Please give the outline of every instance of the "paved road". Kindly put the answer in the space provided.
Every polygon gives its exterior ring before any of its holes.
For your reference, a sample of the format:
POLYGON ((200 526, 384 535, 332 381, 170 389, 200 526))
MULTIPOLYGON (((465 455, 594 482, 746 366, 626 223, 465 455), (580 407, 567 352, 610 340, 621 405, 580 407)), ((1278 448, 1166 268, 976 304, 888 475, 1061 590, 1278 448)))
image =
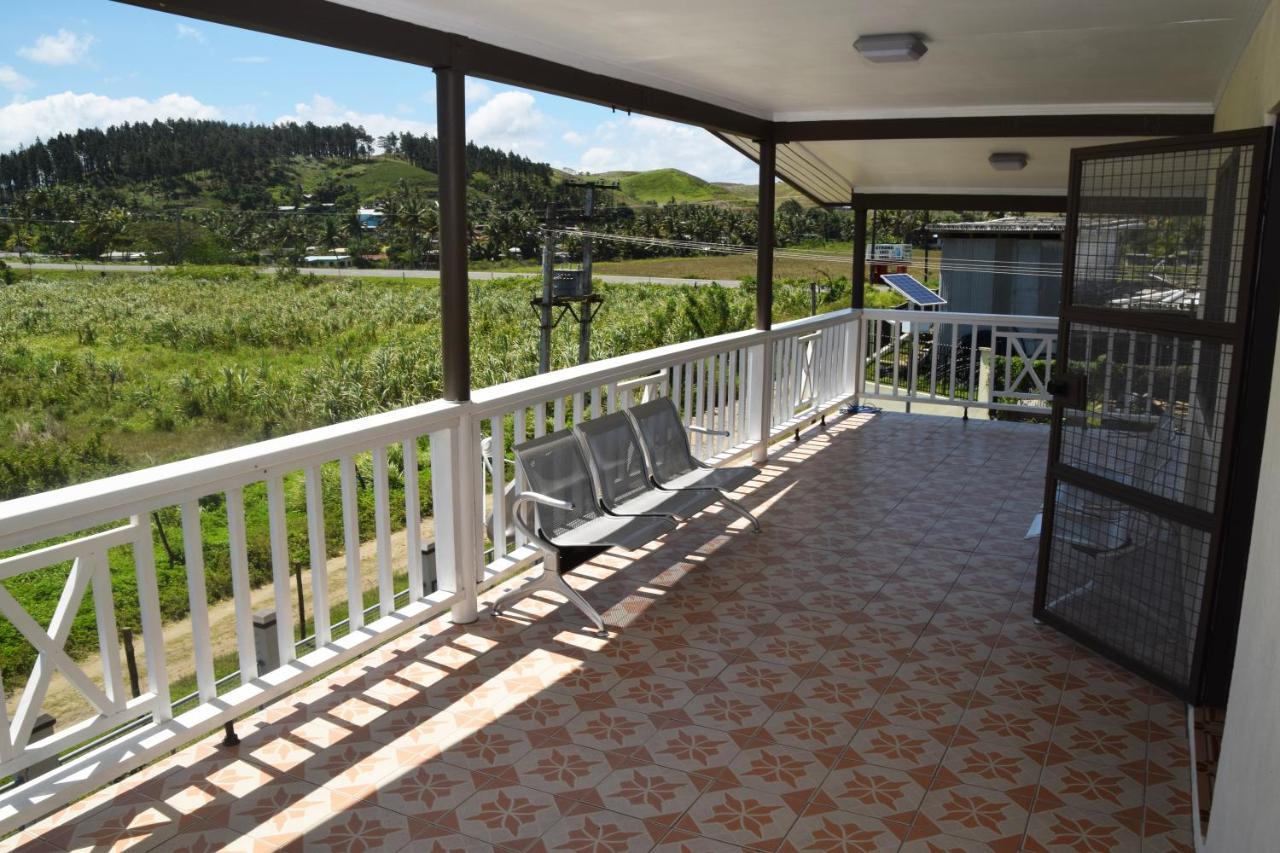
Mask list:
MULTIPOLYGON (((344 269, 326 268, 299 268, 303 272, 323 276, 346 278, 439 278, 439 270, 344 269)), ((141 272, 166 269, 165 267, 134 264, 95 263, 75 264, 38 262, 29 264, 6 258, 14 269, 27 268, 41 270, 78 270, 94 272, 141 272)), ((604 274, 596 274, 594 279, 608 283, 705 286, 715 284, 725 287, 738 287, 741 283, 735 279, 690 279, 604 274)), ((536 275, 536 273, 514 273, 507 271, 483 271, 475 270, 468 273, 471 280, 489 280, 509 278, 515 275, 536 275)), ((260 267, 259 272, 270 274, 275 273, 275 267, 260 267)))

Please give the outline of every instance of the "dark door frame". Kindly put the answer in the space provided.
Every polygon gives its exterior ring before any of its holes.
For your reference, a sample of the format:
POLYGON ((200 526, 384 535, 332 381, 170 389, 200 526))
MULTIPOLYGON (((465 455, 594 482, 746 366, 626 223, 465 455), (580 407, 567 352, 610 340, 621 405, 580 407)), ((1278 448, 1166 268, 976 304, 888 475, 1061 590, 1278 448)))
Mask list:
POLYGON ((1061 463, 1061 423, 1066 406, 1062 398, 1054 399, 1034 606, 1034 617, 1194 704, 1224 701, 1230 678, 1249 539, 1255 507, 1259 465, 1276 341, 1276 320, 1280 302, 1278 287, 1264 288, 1260 282, 1280 280, 1280 214, 1265 218, 1265 198, 1280 198, 1280 176, 1269 127, 1232 132, 1091 147, 1072 150, 1063 267, 1062 294, 1055 376, 1065 380, 1069 362, 1068 342, 1072 325, 1097 323, 1118 328, 1180 332, 1234 346, 1225 412, 1221 468, 1212 514, 1182 507, 1061 463), (1251 183, 1242 253, 1242 264, 1235 322, 1217 323, 1115 309, 1073 306, 1080 180, 1084 161, 1112 155, 1170 152, 1231 144, 1253 147, 1253 169, 1262 170, 1262 179, 1251 183), (1211 548, 1188 686, 1176 683, 1045 608, 1054 526, 1054 508, 1058 481, 1076 484, 1119 499, 1145 504, 1148 509, 1211 533, 1211 548))

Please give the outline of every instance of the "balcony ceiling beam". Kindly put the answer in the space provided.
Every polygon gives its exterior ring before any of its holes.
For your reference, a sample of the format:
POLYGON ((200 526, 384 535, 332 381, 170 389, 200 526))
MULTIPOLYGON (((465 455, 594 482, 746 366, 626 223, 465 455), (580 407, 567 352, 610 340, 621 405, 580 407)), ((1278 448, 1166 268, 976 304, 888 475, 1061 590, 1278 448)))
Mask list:
POLYGON ((863 119, 781 122, 775 123, 775 137, 778 144, 806 141, 847 141, 921 139, 1075 137, 1159 137, 1212 133, 1214 116, 1210 114, 1130 114, 1009 115, 863 119))
POLYGON ((855 210, 942 210, 951 211, 974 210, 1012 210, 1043 213, 1065 213, 1067 209, 1067 195, 990 194, 976 193, 855 193, 849 203, 824 205, 831 208, 851 208, 855 210))
POLYGON ((599 104, 603 106, 660 117, 712 129, 758 137, 765 133, 771 123, 759 117, 660 89, 602 75, 428 27, 331 2, 281 0, 115 0, 130 5, 390 59, 426 67, 451 67, 471 76, 599 104))

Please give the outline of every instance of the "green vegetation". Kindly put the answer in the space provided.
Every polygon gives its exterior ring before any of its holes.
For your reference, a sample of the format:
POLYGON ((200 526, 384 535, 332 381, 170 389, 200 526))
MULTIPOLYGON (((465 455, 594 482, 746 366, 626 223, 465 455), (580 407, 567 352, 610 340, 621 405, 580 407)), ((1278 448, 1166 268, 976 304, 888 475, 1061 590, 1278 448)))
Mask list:
MULTIPOLYGON (((731 203, 741 206, 753 205, 754 199, 748 200, 719 185, 711 183, 679 169, 669 168, 635 173, 616 173, 623 195, 634 202, 660 204, 670 201, 690 203, 717 201, 731 203)), ((614 175, 600 176, 604 179, 612 179, 614 175)))
MULTIPOLYGON (((426 280, 391 281, 257 275, 237 268, 185 268, 163 273, 16 275, 15 283, 0 287, 0 327, 17 333, 0 340, 0 500, 420 402, 440 397, 438 282, 426 280)), ((652 287, 596 283, 607 302, 594 327, 593 354, 601 358, 750 327, 754 287, 652 287)), ((476 282, 472 301, 473 383, 477 388, 537 372, 536 331, 527 303, 539 285, 532 279, 476 282)), ((181 618, 188 608, 179 512, 172 508, 157 512, 155 550, 164 619, 181 618)), ((201 501, 207 583, 211 601, 230 595, 224 498, 216 494, 201 501)), ((4 583, 41 624, 48 624, 66 575, 66 567, 51 567, 4 583)), ((258 483, 245 493, 251 577, 258 584, 271 578, 265 487, 258 483)), ((139 624, 131 555, 122 548, 110 556, 120 626, 139 624)), ((8 622, 0 621, 0 669, 10 687, 23 680, 33 661, 32 650, 8 622)), ((337 554, 342 542, 336 465, 323 472, 328 551, 337 554)), ((780 321, 809 313, 808 284, 784 282, 777 289, 776 316, 780 321)), ((76 656, 97 648, 91 601, 85 600, 67 645, 76 656)), ((566 322, 554 334, 553 367, 567 366, 576 359, 576 329, 566 322)), ((371 463, 359 457, 361 530, 372 531, 371 463)), ((390 450, 393 525, 404 524, 399 447, 390 450)), ((303 525, 289 525, 290 565, 307 565, 307 540, 303 525)), ((848 303, 847 280, 836 280, 823 291, 820 311, 842 307, 848 303)), ((285 478, 286 504, 295 518, 303 514, 304 486, 297 475, 285 478)), ((430 482, 423 452, 422 512, 430 514, 430 482)))

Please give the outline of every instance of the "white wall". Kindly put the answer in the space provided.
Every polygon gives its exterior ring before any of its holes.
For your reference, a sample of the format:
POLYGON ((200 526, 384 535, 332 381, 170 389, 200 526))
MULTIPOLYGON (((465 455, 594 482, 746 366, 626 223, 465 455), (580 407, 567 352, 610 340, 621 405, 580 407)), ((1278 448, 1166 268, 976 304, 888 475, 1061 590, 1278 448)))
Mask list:
MULTIPOLYGON (((1233 678, 1209 829, 1208 848, 1212 853, 1263 853, 1280 850, 1280 522, 1280 380, 1279 362, 1273 371, 1261 475, 1233 678)), ((1265 114, 1280 103, 1280 0, 1272 0, 1226 89, 1217 111, 1216 129, 1227 130, 1262 125, 1265 114)), ((1280 200, 1272 200, 1272 216, 1280 215, 1280 200)), ((1266 281, 1262 287, 1280 287, 1280 282, 1266 281)))

